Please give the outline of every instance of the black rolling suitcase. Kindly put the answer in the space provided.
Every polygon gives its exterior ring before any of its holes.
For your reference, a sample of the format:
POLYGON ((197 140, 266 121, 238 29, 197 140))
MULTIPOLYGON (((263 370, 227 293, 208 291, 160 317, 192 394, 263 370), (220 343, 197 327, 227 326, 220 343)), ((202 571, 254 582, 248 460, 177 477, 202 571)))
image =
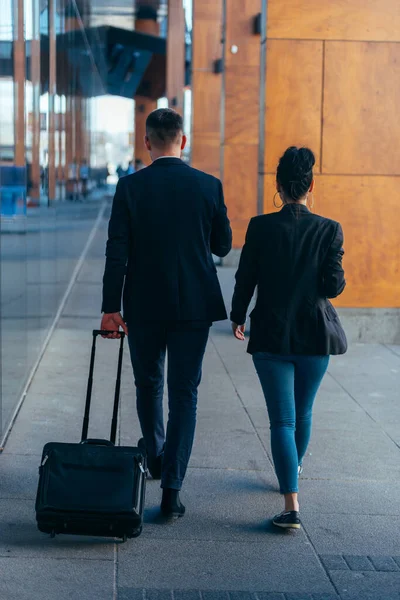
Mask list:
POLYGON ((39 482, 36 501, 36 517, 39 530, 52 536, 62 533, 69 534, 111 537, 126 539, 139 536, 142 530, 146 477, 146 457, 140 448, 115 446, 120 393, 124 338, 124 334, 121 334, 111 433, 110 440, 87 439, 97 336, 108 332, 94 331, 84 419, 82 433, 82 441, 78 443, 49 443, 45 445, 39 470, 39 482))

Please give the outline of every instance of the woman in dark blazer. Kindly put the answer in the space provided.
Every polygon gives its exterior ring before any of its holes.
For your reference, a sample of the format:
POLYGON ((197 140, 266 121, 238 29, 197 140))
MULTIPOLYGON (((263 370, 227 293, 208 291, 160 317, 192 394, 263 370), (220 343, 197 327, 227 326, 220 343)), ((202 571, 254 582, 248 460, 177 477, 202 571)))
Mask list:
POLYGON ((231 317, 234 336, 244 341, 246 314, 256 288, 258 292, 255 307, 251 314, 251 329, 248 351, 252 356, 264 392, 270 420, 272 453, 281 493, 285 496, 285 511, 273 519, 274 525, 285 528, 300 528, 298 493, 298 479, 311 434, 313 403, 328 366, 330 355, 344 354, 347 349, 346 337, 336 312, 328 298, 334 298, 342 293, 346 285, 342 266, 343 248, 343 233, 340 224, 312 213, 307 206, 314 186, 313 169, 315 162, 314 154, 307 148, 290 147, 281 158, 277 171, 277 192, 282 202, 281 212, 254 217, 250 222, 237 274, 231 317))

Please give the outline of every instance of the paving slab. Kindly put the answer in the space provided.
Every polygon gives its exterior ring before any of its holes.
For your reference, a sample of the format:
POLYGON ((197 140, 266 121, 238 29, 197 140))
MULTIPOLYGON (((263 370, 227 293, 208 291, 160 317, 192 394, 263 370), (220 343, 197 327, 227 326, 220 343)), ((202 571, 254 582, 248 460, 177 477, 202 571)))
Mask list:
POLYGON ((367 516, 359 515, 356 509, 355 514, 347 515, 340 514, 320 515, 317 520, 312 513, 302 513, 302 522, 317 552, 323 554, 333 554, 339 547, 341 553, 359 555, 400 555, 400 517, 396 516, 379 516, 371 515, 367 516))
POLYGON ((47 556, 40 558, 8 558, 0 557, 0 598, 7 600, 31 600, 35 599, 46 600, 69 600, 73 599, 86 600, 113 600, 114 578, 114 561, 78 560, 54 559, 47 556))
POLYGON ((160 589, 192 589, 196 587, 203 590, 231 590, 293 592, 297 591, 332 592, 332 585, 311 547, 305 549, 300 553, 295 549, 298 543, 295 536, 287 536, 285 551, 279 554, 268 541, 253 543, 246 542, 190 541, 158 539, 156 544, 153 539, 139 538, 136 545, 119 546, 119 559, 118 582, 121 587, 142 587, 160 589), (291 568, 287 569, 289 563, 291 568))
POLYGON ((264 450, 258 438, 253 434, 243 431, 239 431, 215 433, 207 431, 202 432, 198 432, 195 439, 191 461, 191 466, 202 467, 205 465, 210 468, 223 468, 261 470, 265 469, 268 462, 264 450))
POLYGON ((388 345, 388 347, 392 352, 396 354, 400 357, 400 346, 398 345, 388 345))
POLYGON ((332 580, 336 587, 342 600, 399 600, 400 596, 400 573, 360 572, 361 573, 349 571, 345 572, 337 571, 330 574, 332 580))
MULTIPOLYGON (((285 551, 288 536, 282 534, 271 526, 271 518, 280 510, 281 498, 272 483, 271 473, 265 472, 204 469, 190 468, 184 488, 181 495, 187 510, 186 517, 171 525, 162 526, 164 522, 159 513, 161 494, 158 482, 149 481, 147 488, 146 510, 145 517, 146 526, 143 536, 154 539, 164 539, 236 541, 261 542, 285 551)), ((291 537, 291 547, 297 547, 299 552, 309 549, 310 544, 303 532, 291 537)))
POLYGON ((105 257, 103 258, 88 258, 85 262, 79 274, 78 278, 78 282, 89 283, 102 284, 102 280, 104 272, 105 264, 105 257))
POLYGON ((347 434, 337 430, 325 430, 321 427, 315 427, 312 436, 309 448, 312 458, 307 463, 307 472, 310 477, 334 477, 339 480, 400 481, 400 450, 378 427, 372 426, 360 419, 360 426, 347 434))
MULTIPOLYGON (((18 420, 10 434, 5 450, 5 455, 22 453, 27 454, 41 455, 44 444, 51 441, 72 443, 80 441, 81 437, 85 397, 85 391, 79 384, 79 391, 74 395, 63 395, 56 392, 43 394, 31 394, 24 409, 24 418, 18 420), (21 438, 27 440, 21 448, 21 438)), ((90 421, 90 436, 96 438, 104 438, 109 436, 112 410, 112 395, 108 403, 104 402, 98 403, 90 421)))
POLYGON ((385 572, 400 572, 400 568, 396 561, 390 556, 370 556, 369 559, 376 571, 385 572))
POLYGON ((100 321, 101 317, 102 289, 101 281, 97 283, 77 282, 66 304, 64 312, 66 316, 85 317, 96 317, 97 314, 100 321))
POLYGON ((345 554, 344 559, 348 565, 351 571, 363 571, 361 572, 370 571, 375 571, 374 565, 371 561, 368 556, 346 555, 345 554))
POLYGON ((115 543, 114 539, 84 537, 80 536, 57 536, 52 540, 49 535, 40 532, 37 528, 34 509, 34 500, 7 500, 1 499, 0 504, 0 557, 21 558, 47 557, 52 559, 87 560, 114 560, 114 547, 115 543))
POLYGON ((261 592, 257 592, 256 597, 260 600, 285 600, 285 598, 284 594, 277 593, 261 592))
MULTIPOLYGON (((41 454, 12 454, 8 452, 0 455, 0 506, 4 505, 6 500, 16 500, 23 499, 32 501, 32 510, 33 512, 39 476, 39 469, 41 454)), ((18 450, 23 453, 24 449, 19 444, 18 450)))

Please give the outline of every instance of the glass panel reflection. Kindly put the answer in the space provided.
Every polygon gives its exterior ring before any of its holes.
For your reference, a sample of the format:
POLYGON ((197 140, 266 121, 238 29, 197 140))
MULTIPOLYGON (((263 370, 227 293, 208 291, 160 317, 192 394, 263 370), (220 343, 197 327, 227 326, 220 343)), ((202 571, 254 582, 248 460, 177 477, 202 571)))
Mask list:
MULTIPOLYGON (((112 197, 112 189, 106 188, 117 181, 117 171, 126 173, 143 150, 144 113, 134 109, 134 98, 140 98, 143 106, 152 108, 166 95, 167 1, 161 0, 158 6, 139 7, 133 2, 116 10, 94 0, 0 0, 0 343, 1 375, 0 398, 0 436, 4 437, 67 289, 72 274, 105 198, 112 197), (135 135, 141 147, 134 149, 135 135)), ((186 101, 185 122, 190 126, 190 93, 186 101)))
POLYGON ((1 357, 0 418, 0 434, 4 435, 17 406, 29 375, 37 359, 98 213, 103 193, 98 191, 95 173, 101 172, 100 182, 104 185, 107 179, 106 162, 101 162, 92 148, 91 109, 95 105, 94 90, 104 89, 87 40, 84 23, 88 16, 79 14, 77 4, 56 0, 49 4, 49 0, 0 0, 0 186, 1 208, 0 263, 0 350, 1 357), (80 72, 81 62, 74 49, 83 43, 87 57, 84 72, 80 72), (90 162, 93 157, 96 167, 92 175, 90 162), (85 97, 81 84, 83 80, 85 84, 85 97))

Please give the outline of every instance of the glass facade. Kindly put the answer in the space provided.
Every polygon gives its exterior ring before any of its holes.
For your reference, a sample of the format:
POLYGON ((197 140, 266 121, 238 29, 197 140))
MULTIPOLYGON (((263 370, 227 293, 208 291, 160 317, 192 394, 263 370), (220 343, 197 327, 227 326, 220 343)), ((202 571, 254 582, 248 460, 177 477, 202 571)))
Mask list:
MULTIPOLYGON (((0 440, 4 439, 66 292, 77 262, 84 248, 104 197, 104 186, 115 183, 117 165, 125 169, 136 154, 134 127, 141 132, 138 138, 142 147, 145 114, 135 115, 134 98, 145 98, 151 107, 166 105, 166 73, 167 0, 142 4, 136 0, 118 0, 111 6, 101 0, 0 0, 0 348, 1 370, 0 401, 0 440), (146 22, 139 36, 134 31, 139 18, 146 22), (150 34, 143 42, 143 34, 150 34)), ((186 37, 187 57, 185 106, 184 115, 189 141, 184 158, 190 160, 191 99, 190 81, 191 0, 182 0, 186 10, 186 37)))
POLYGON ((67 3, 61 0, 0 0, 0 184, 1 206, 0 263, 0 351, 1 355, 0 422, 0 438, 6 432, 66 290, 75 266, 99 211, 98 189, 107 179, 107 156, 97 156, 98 135, 90 129, 95 118, 99 98, 91 96, 91 88, 99 89, 99 74, 90 58, 85 63, 85 73, 79 72, 79 57, 74 55, 74 47, 84 45, 86 16, 80 14, 75 2, 67 3))

